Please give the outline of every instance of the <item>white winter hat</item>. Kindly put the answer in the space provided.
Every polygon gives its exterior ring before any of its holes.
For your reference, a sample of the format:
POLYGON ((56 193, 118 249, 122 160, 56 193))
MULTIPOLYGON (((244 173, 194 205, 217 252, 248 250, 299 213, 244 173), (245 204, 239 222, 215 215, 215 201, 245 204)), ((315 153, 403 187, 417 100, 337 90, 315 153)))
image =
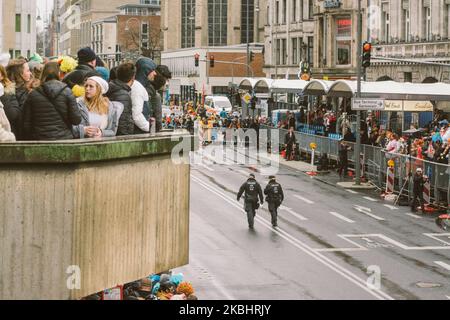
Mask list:
POLYGON ((8 64, 10 59, 10 54, 8 53, 0 53, 0 65, 4 66, 5 68, 8 64))
POLYGON ((93 76, 88 78, 88 80, 90 80, 94 81, 99 84, 102 89, 102 94, 104 95, 108 92, 109 88, 109 84, 102 78, 98 76, 93 76))
POLYGON ((4 87, 2 83, 0 83, 0 96, 1 98, 4 94, 4 87))

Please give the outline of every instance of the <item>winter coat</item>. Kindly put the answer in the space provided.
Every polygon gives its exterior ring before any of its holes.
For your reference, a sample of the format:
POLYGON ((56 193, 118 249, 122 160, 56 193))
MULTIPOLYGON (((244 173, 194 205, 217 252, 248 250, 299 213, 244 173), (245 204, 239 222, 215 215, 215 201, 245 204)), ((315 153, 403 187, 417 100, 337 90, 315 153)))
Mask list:
POLYGON ((5 93, 0 99, 0 100, 4 107, 4 111, 9 121, 11 126, 11 130, 14 134, 17 139, 21 140, 23 136, 23 109, 25 101, 28 95, 28 91, 25 87, 17 88, 13 82, 9 86, 5 87, 5 93))
MULTIPOLYGON (((102 137, 114 137, 117 133, 119 120, 122 114, 124 107, 122 103, 118 102, 110 102, 108 110, 108 124, 106 129, 102 131, 102 137)), ((74 137, 82 139, 86 138, 84 134, 84 127, 90 126, 89 119, 89 111, 85 101, 83 97, 77 98, 77 103, 82 119, 80 124, 73 126, 73 133, 74 137)))
POLYGON ((238 201, 240 200, 241 196, 245 193, 244 197, 246 202, 255 202, 255 204, 258 200, 258 195, 261 202, 261 203, 264 202, 264 199, 262 190, 260 185, 255 179, 251 178, 250 178, 242 185, 237 196, 238 201))
POLYGON ((279 183, 272 181, 265 187, 264 194, 267 196, 266 199, 267 202, 273 202, 278 204, 279 206, 284 200, 284 195, 282 187, 279 183))
POLYGON ((1 101, 0 104, 0 142, 12 142, 16 140, 15 136, 11 131, 11 127, 8 119, 4 111, 3 105, 1 101))
POLYGON ((135 133, 146 133, 150 132, 150 125, 149 121, 150 115, 149 101, 149 97, 148 93, 143 85, 139 81, 135 81, 131 87, 132 111, 132 115, 135 126, 135 133))
POLYGON ((76 67, 74 71, 71 72, 64 77, 63 82, 67 84, 71 90, 75 85, 79 85, 81 86, 83 85, 86 78, 93 76, 100 76, 101 78, 101 74, 97 72, 94 68, 89 65, 85 64, 81 64, 76 67))
POLYGON ((124 109, 119 121, 119 124, 117 134, 118 136, 125 135, 134 135, 134 123, 132 115, 132 108, 131 89, 129 85, 117 79, 109 83, 109 90, 107 94, 106 94, 110 101, 117 101, 124 105, 124 109))
POLYGON ((29 140, 60 140, 73 139, 72 129, 72 125, 78 125, 81 121, 81 116, 74 97, 67 85, 57 80, 52 80, 45 83, 30 93, 24 105, 24 130, 25 138, 29 140))

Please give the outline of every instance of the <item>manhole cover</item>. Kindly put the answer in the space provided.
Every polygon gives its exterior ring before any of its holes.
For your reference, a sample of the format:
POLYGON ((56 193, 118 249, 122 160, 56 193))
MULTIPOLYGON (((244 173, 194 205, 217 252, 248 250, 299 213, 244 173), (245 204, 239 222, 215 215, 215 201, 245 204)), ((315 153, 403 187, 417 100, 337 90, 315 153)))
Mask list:
POLYGON ((418 286, 420 288, 431 288, 442 287, 442 284, 436 283, 419 282, 415 284, 417 285, 415 286, 418 286))

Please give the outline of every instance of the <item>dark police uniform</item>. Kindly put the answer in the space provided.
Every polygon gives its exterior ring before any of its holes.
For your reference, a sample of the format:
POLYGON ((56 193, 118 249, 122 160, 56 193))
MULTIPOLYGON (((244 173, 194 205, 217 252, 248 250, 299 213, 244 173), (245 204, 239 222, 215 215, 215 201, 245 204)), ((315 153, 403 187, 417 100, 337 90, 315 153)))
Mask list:
POLYGON ((269 208, 272 218, 272 224, 275 228, 277 225, 277 211, 284 199, 284 195, 283 190, 281 186, 278 182, 275 181, 275 178, 271 178, 271 180, 264 190, 264 194, 268 197, 266 197, 266 201, 268 202, 269 208))
POLYGON ((254 218, 256 214, 256 209, 260 208, 259 207, 258 202, 258 195, 262 205, 264 201, 263 195, 261 187, 252 175, 241 187, 237 196, 237 201, 239 201, 242 195, 245 193, 245 204, 244 208, 247 213, 249 228, 253 230, 254 224, 254 218))
POLYGON ((411 208, 412 212, 417 212, 417 200, 418 200, 421 207, 423 213, 425 213, 424 199, 423 197, 424 185, 426 181, 422 173, 422 171, 418 171, 413 177, 413 198, 411 204, 411 208))

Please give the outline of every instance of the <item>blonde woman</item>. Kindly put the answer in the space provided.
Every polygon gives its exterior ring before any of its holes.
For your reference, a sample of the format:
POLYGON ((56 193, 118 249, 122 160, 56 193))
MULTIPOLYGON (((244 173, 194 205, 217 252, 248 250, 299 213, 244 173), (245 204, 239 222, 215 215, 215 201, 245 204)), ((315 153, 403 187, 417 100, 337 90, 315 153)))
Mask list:
POLYGON ((117 133, 119 119, 123 111, 123 104, 116 102, 111 102, 108 98, 104 96, 109 90, 109 85, 105 80, 98 76, 94 76, 87 79, 84 86, 85 88, 85 95, 77 99, 78 106, 82 117, 82 121, 80 125, 74 127, 74 136, 82 139, 87 138, 114 137, 117 133))

